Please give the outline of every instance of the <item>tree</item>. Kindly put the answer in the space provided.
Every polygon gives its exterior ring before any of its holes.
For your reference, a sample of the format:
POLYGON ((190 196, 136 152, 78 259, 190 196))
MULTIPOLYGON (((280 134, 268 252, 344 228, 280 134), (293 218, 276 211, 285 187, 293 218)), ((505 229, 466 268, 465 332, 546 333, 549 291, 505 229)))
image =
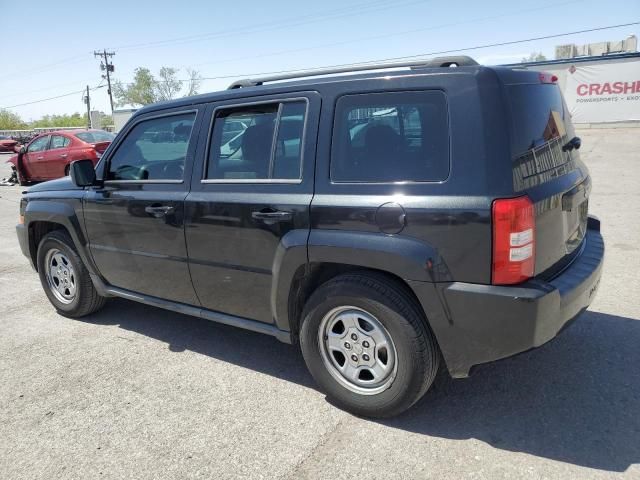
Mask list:
POLYGON ((112 116, 104 113, 105 112, 100 112, 101 114, 101 125, 98 127, 94 127, 97 128, 103 128, 111 126, 113 126, 113 120, 112 116))
POLYGON ((530 57, 523 57, 520 63, 535 62, 543 61, 547 60, 546 56, 540 52, 533 52, 528 56, 530 57))
POLYGON ((164 101, 173 99, 178 95, 182 88, 183 82, 175 77, 180 70, 169 67, 161 67, 159 74, 159 80, 156 81, 156 96, 158 101, 164 101))
POLYGON ((26 129, 27 125, 20 117, 20 116, 14 113, 4 109, 0 109, 0 130, 11 130, 26 129))
POLYGON ((198 71, 190 68, 187 68, 186 70, 189 76, 188 80, 188 85, 187 90, 186 97, 196 95, 199 93, 198 91, 202 83, 202 77, 198 71))
POLYGON ((113 87, 113 93, 116 99, 117 106, 132 105, 146 105, 157 101, 155 89, 156 80, 150 70, 144 67, 140 67, 135 70, 133 83, 126 85, 117 79, 113 87))
POLYGON ((172 67, 163 67, 159 70, 157 79, 148 68, 138 67, 135 71, 133 82, 125 84, 119 80, 114 81, 113 91, 117 106, 131 105, 136 106, 142 106, 160 101, 169 100, 182 96, 188 96, 195 95, 201 84, 202 78, 197 70, 186 69, 189 76, 188 80, 182 80, 178 78, 180 70, 172 67), (183 87, 186 82, 187 86, 183 93, 183 87))
POLYGON ((57 115, 44 115, 41 119, 31 122, 30 127, 33 128, 60 127, 87 127, 87 113, 81 114, 77 112, 70 115, 69 114, 57 115))

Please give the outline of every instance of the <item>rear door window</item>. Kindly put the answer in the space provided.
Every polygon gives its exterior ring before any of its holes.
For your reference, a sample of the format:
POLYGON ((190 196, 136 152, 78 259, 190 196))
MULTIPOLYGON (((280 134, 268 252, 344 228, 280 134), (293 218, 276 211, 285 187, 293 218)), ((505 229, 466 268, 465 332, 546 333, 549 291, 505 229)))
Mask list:
POLYGON ((53 135, 51 138, 51 142, 50 149, 64 148, 65 147, 69 145, 70 141, 68 138, 60 135, 53 135))
POLYGON ((443 181, 449 176, 449 138, 446 99, 444 93, 437 91, 418 92, 404 92, 382 93, 343 96, 337 101, 332 145, 331 178, 333 182, 366 182, 374 183, 443 181))
POLYGON ((215 116, 209 153, 206 180, 233 182, 235 181, 296 180, 301 179, 302 149, 307 104, 304 100, 255 105, 217 110, 215 116))

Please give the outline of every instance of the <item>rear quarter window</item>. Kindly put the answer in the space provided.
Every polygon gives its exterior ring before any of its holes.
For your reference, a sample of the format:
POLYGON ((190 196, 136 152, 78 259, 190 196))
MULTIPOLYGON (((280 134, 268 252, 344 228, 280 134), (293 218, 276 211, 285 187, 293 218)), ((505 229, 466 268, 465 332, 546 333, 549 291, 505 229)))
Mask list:
POLYGON ((449 174, 449 134, 446 98, 442 91, 423 91, 419 92, 397 92, 348 95, 339 98, 336 107, 332 145, 331 168, 331 181, 336 182, 386 183, 401 182, 429 182, 445 180, 449 174))

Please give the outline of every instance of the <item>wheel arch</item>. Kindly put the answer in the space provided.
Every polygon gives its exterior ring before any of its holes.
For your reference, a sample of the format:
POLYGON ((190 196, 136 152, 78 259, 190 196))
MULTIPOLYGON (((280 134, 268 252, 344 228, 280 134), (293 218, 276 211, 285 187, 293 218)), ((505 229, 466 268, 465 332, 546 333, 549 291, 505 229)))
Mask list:
POLYGON ((70 237, 78 254, 91 274, 95 274, 95 269, 88 251, 88 242, 84 234, 84 230, 73 205, 66 202, 56 202, 51 199, 41 200, 33 199, 28 202, 24 213, 26 226, 28 234, 29 255, 37 271, 37 253, 39 244, 46 234, 55 230, 64 230, 70 237))

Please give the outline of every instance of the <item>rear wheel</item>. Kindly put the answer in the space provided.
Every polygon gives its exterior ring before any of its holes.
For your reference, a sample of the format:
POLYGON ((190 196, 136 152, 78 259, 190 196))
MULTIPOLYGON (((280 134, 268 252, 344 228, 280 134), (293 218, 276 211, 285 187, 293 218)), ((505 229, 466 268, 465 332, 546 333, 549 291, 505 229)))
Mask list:
POLYGON ((41 240, 38 250, 37 258, 38 270, 42 286, 49 300, 59 313, 76 319, 101 309, 107 299, 100 296, 95 289, 88 272, 77 252, 68 233, 62 230, 56 230, 49 233, 41 240))
POLYGON ((410 407, 428 390, 438 370, 440 356, 436 342, 417 305, 400 286, 385 277, 367 273, 341 275, 318 288, 308 301, 304 311, 300 339, 302 352, 310 372, 329 398, 337 405, 358 415, 377 417, 386 417, 398 414, 410 407))

